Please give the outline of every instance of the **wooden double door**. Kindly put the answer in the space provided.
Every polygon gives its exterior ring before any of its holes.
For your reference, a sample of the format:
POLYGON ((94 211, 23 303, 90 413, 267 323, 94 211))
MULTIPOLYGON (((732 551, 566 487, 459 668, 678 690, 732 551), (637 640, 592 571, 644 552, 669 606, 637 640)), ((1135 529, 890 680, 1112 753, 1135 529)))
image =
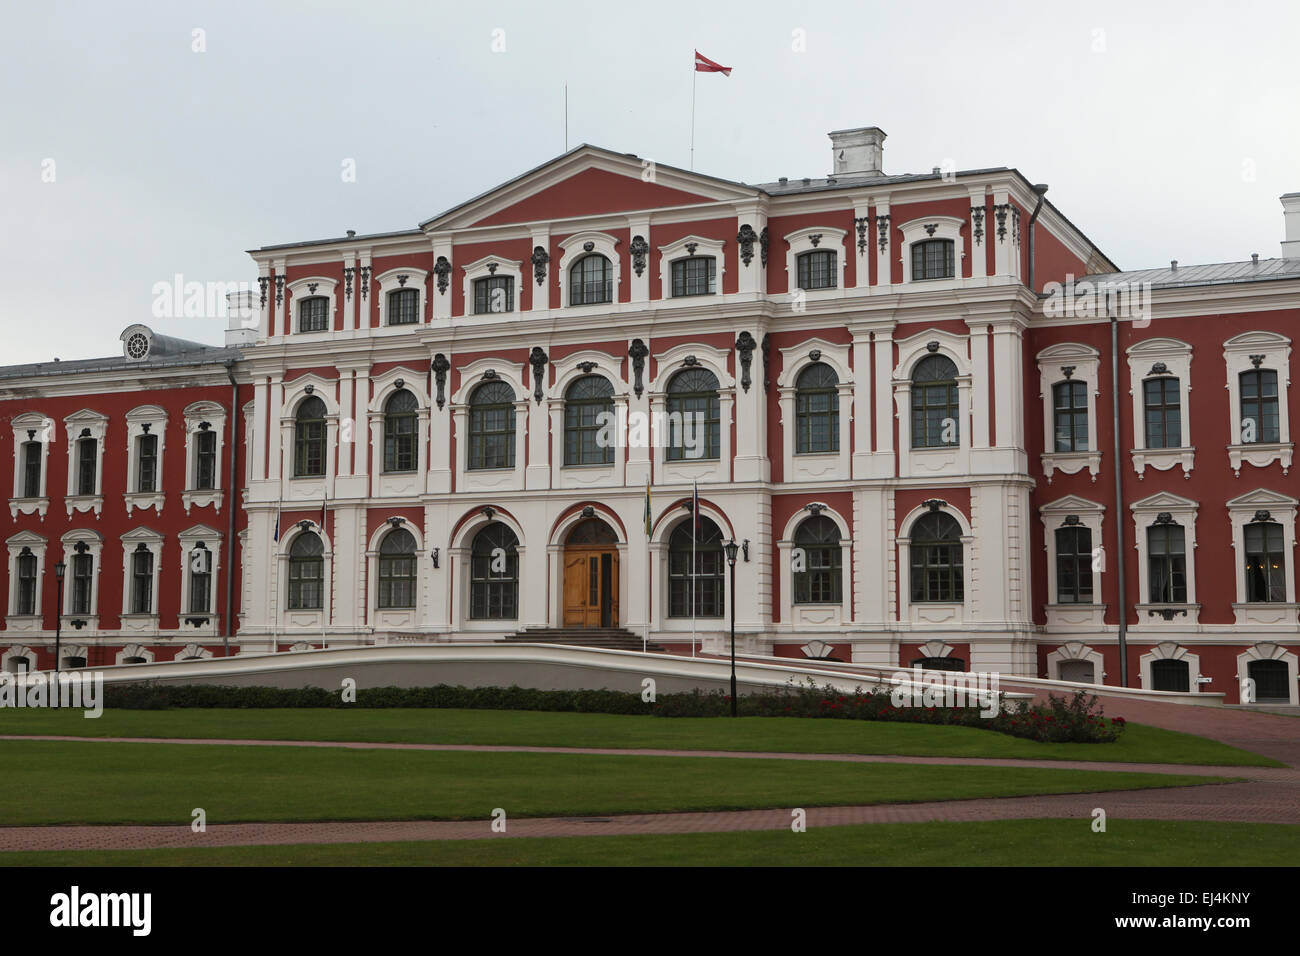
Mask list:
POLYGON ((569 546, 564 550, 563 623, 565 627, 597 628, 598 627, 619 627, 618 597, 619 585, 619 565, 617 548, 605 546, 569 546))

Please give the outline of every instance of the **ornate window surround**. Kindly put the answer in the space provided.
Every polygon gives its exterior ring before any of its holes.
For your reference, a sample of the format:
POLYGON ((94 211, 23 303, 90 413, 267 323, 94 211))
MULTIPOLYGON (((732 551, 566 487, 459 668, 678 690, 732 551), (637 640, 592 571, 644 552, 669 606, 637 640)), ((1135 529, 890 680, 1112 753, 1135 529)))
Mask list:
POLYGON ((971 363, 967 355, 968 337, 941 330, 927 329, 905 339, 895 340, 899 355, 898 364, 894 370, 892 384, 898 427, 898 456, 900 477, 971 474, 970 464, 973 374, 971 363), (960 412, 957 446, 913 449, 911 436, 912 410, 911 404, 912 374, 917 364, 932 353, 944 355, 956 364, 960 412), (932 343, 938 345, 934 351, 929 350, 932 343))
POLYGON ((332 497, 336 472, 336 453, 339 447, 338 434, 341 411, 336 396, 337 381, 308 372, 282 384, 284 396, 280 420, 281 448, 283 452, 283 464, 281 476, 282 496, 285 500, 319 502, 321 497, 332 497), (308 396, 307 387, 312 387, 311 396, 320 398, 325 403, 325 476, 294 477, 293 472, 296 413, 299 406, 308 396))
POLYGON ((323 622, 331 620, 334 589, 333 562, 333 550, 330 538, 316 522, 310 522, 306 530, 292 524, 287 533, 282 529, 279 545, 274 557, 277 565, 277 599, 279 611, 280 629, 284 635, 312 632, 319 637, 322 633, 323 622), (292 543, 302 534, 310 534, 318 536, 322 544, 322 609, 290 609, 288 601, 290 584, 289 573, 292 543))
POLYGON ((5 621, 7 630, 13 632, 37 632, 42 630, 43 620, 42 600, 48 542, 46 538, 29 530, 23 530, 7 538, 9 590, 5 621), (37 560, 37 571, 34 613, 30 615, 17 615, 19 581, 17 571, 18 558, 25 548, 29 551, 37 560))
POLYGON ((846 480, 851 478, 851 456, 854 390, 853 371, 850 366, 851 343, 837 344, 814 338, 781 350, 782 370, 776 382, 779 397, 785 481, 807 481, 846 480), (795 408, 798 376, 805 368, 820 362, 832 367, 838 377, 838 394, 839 450, 835 452, 795 454, 796 421, 795 408))
POLYGON ((182 633, 209 636, 215 636, 219 631, 217 604, 219 576, 223 537, 220 532, 210 527, 200 524, 179 533, 180 549, 180 573, 181 589, 178 619, 178 628, 182 633), (193 570, 191 566, 192 552, 199 542, 203 542, 210 554, 210 578, 209 611, 205 614, 191 613, 190 606, 193 570), (190 623, 187 618, 206 617, 206 621, 197 625, 190 623))
POLYGON ((481 258, 463 267, 463 318, 480 322, 493 319, 516 321, 522 309, 522 289, 525 281, 521 262, 504 257, 490 255, 481 258), (491 277, 511 277, 513 281, 512 312, 491 313, 478 313, 474 312, 475 294, 474 287, 477 280, 491 277), (489 267, 496 265, 495 272, 489 267))
POLYGON ((1139 586, 1137 600, 1134 605, 1139 618, 1138 627, 1179 627, 1198 624, 1200 606, 1196 599, 1195 551, 1197 546, 1196 521, 1199 503, 1169 492, 1163 491, 1130 504, 1134 525, 1134 548, 1137 552, 1139 586), (1183 527, 1187 584, 1187 604, 1149 604, 1148 528, 1155 526, 1157 517, 1167 511, 1173 521, 1183 527))
POLYGON ((846 244, 847 230, 826 226, 812 226, 782 236, 788 247, 786 254, 787 292, 789 296, 802 295, 811 300, 844 297, 848 292, 845 287, 848 255, 846 244), (801 290, 798 286, 798 274, 797 259, 800 254, 819 250, 836 252, 836 287, 832 289, 801 290))
POLYGON ((0 658, 0 671, 13 672, 12 662, 18 658, 27 661, 27 671, 35 671, 37 666, 37 657, 35 652, 31 647, 24 644, 14 644, 4 651, 0 658))
POLYGON ((131 514, 133 508, 153 508, 156 514, 160 514, 163 509, 165 499, 164 478, 164 460, 167 418, 166 410, 156 405, 141 405, 126 413, 127 435, 126 439, 128 460, 126 483, 126 490, 123 495, 127 514, 131 514), (137 492, 139 469, 139 439, 146 434, 157 439, 155 492, 137 492))
POLYGON ((975 539, 968 519, 960 510, 945 502, 937 510, 954 518, 961 529, 960 541, 963 548, 963 598, 962 602, 913 604, 911 600, 911 581, 910 544, 912 529, 917 520, 931 512, 931 508, 923 504, 914 508, 898 522, 898 530, 893 540, 896 565, 897 594, 900 622, 921 627, 948 627, 972 620, 971 604, 973 588, 974 554, 973 544, 975 539))
POLYGON ((48 509, 49 501, 47 485, 49 466, 49 450, 54 439, 57 426, 53 419, 39 412, 27 412, 17 416, 11 421, 14 443, 14 478, 12 488, 16 496, 9 499, 11 515, 15 520, 19 513, 28 514, 37 513, 43 521, 48 509), (24 488, 23 473, 23 446, 28 440, 37 441, 42 445, 41 458, 40 494, 35 498, 18 497, 16 493, 24 488), (28 431, 34 432, 29 440, 28 431))
POLYGON ((530 392, 522 385, 524 368, 522 363, 508 361, 496 356, 487 356, 459 368, 459 386, 449 399, 450 412, 456 438, 456 488, 468 491, 524 490, 527 455, 529 405, 532 400, 530 392), (469 440, 470 396, 479 385, 490 380, 504 382, 515 391, 515 450, 514 467, 509 469, 468 469, 469 440), (495 372, 494 379, 484 379, 487 371, 495 372))
POLYGON ((334 332, 334 322, 338 308, 336 291, 339 280, 322 276, 309 276, 286 283, 287 296, 286 313, 289 331, 287 336, 321 339, 331 336, 334 332), (313 296, 322 296, 328 299, 326 329, 318 332, 300 332, 297 304, 301 298, 307 298, 313 296), (317 287, 312 291, 311 286, 317 287))
POLYGON ((369 331, 379 335, 389 335, 416 332, 426 325, 428 271, 412 266, 400 266, 387 270, 371 279, 378 288, 373 294, 377 303, 379 314, 379 327, 369 331), (388 295, 395 290, 413 288, 417 291, 417 322, 413 325, 390 325, 388 314, 388 295), (406 276, 404 284, 400 279, 406 276))
POLYGON ((159 586, 164 535, 140 525, 121 536, 124 574, 121 610, 121 629, 123 633, 154 632, 159 631, 159 613, 160 601, 159 586), (144 544, 147 550, 153 554, 150 610, 146 612, 136 612, 132 610, 131 596, 133 585, 132 563, 134 554, 140 544, 144 544))
POLYGON ((383 521, 370 536, 365 555, 366 560, 367 604, 371 618, 377 628, 417 626, 421 620, 426 604, 425 588, 430 577, 424 572, 428 555, 421 529, 412 521, 403 521, 395 526, 388 521, 383 521), (379 589, 379 549, 384 538, 398 528, 407 531, 415 540, 414 558, 416 566, 416 577, 414 589, 415 604, 414 608, 382 608, 378 607, 379 589))
POLYGON ((1166 338, 1153 338, 1132 345, 1127 350, 1134 437, 1134 447, 1131 451, 1133 464, 1141 481, 1148 466, 1158 470, 1168 470, 1177 464, 1182 466, 1184 478, 1189 478, 1194 465, 1195 447, 1190 444, 1190 369, 1193 349, 1191 345, 1178 340, 1166 338), (1153 376, 1150 371, 1158 363, 1164 363, 1170 375, 1178 378, 1180 386, 1180 402, 1182 447, 1174 449, 1148 449, 1146 445, 1144 399, 1144 382, 1149 379, 1165 377, 1160 375, 1153 376))
POLYGON ((1103 595, 1102 585, 1106 580, 1106 564, 1102 563, 1102 570, 1093 574, 1094 604, 1057 604, 1057 570, 1056 531, 1065 526, 1065 520, 1068 515, 1078 516, 1079 525, 1091 531, 1094 548, 1102 547, 1105 506, 1074 495, 1068 495, 1042 506, 1039 510, 1044 529, 1044 544, 1047 561, 1047 602, 1045 606, 1046 622, 1049 627, 1067 629, 1078 627, 1094 635, 1103 624, 1107 605, 1099 602, 1103 595))
POLYGON ((1230 428, 1231 442, 1228 446, 1229 460, 1235 476, 1239 477, 1243 462, 1262 468, 1276 461, 1281 462, 1284 476, 1288 473, 1292 463, 1294 445, 1290 435, 1288 402, 1290 339, 1277 333, 1262 331, 1253 331, 1240 334, 1224 342, 1224 356, 1227 374, 1226 387, 1229 393, 1230 428), (1259 367, 1275 371, 1278 377, 1279 441, 1275 443, 1242 443, 1242 428, 1240 382, 1240 373, 1256 368, 1253 358, 1263 356, 1259 367))
POLYGON ((661 300, 684 303, 718 302, 722 300, 725 269, 725 257, 726 241, 689 235, 657 248, 660 254, 661 300), (710 294, 676 297, 672 296, 672 263, 694 256, 711 256, 715 258, 715 292, 710 294), (696 252, 689 251, 688 246, 696 246, 696 252))
POLYGON ((614 389, 612 400, 615 414, 621 427, 628 421, 632 389, 622 377, 623 356, 592 350, 583 350, 554 360, 551 365, 555 380, 549 391, 547 402, 551 435, 556 439, 550 462, 553 488, 605 486, 623 487, 628 454, 625 439, 629 432, 618 435, 619 443, 614 450, 614 461, 610 464, 584 465, 564 465, 565 394, 574 381, 589 374, 602 376, 611 382, 614 389), (594 363, 589 372, 582 368, 588 363, 594 363))
POLYGON ((1295 579, 1296 518, 1300 500, 1267 489, 1261 488, 1228 501, 1226 505, 1231 523, 1235 570, 1236 599, 1233 605, 1236 625, 1284 625, 1286 634, 1293 634, 1299 621, 1295 579), (1267 511, 1271 519, 1282 526, 1284 543, 1283 552, 1286 559, 1286 603, 1248 603, 1245 574, 1245 526, 1252 521, 1258 511, 1267 511))
POLYGON ((729 480, 732 455, 732 424, 736 402, 736 382, 727 368, 729 351, 698 343, 682 343, 656 355, 656 375, 646 386, 651 412, 654 473, 662 476, 665 483, 700 481, 717 482, 729 480), (694 367, 708 369, 718 379, 720 436, 719 457, 715 460, 667 460, 667 387, 676 374, 691 366, 685 362, 690 357, 695 357, 694 367))
POLYGON ((1249 663, 1256 660, 1279 660, 1284 662, 1288 668, 1289 705, 1294 706, 1300 705, 1300 687, 1298 687, 1297 674, 1300 669, 1300 659, 1296 654, 1273 642, 1262 641, 1247 649, 1236 657, 1239 694, 1242 682, 1249 676, 1249 663))
POLYGON ((900 250, 904 284, 918 284, 926 288, 938 290, 963 287, 964 282, 962 275, 967 253, 961 231, 968 220, 951 216, 937 215, 910 220, 895 227, 902 235, 900 250), (912 243, 931 239, 949 240, 954 243, 954 276, 950 278, 928 279, 912 279, 912 243), (932 233, 927 230, 931 227, 935 227, 932 233))
POLYGON ((490 517, 476 508, 471 517, 463 522, 449 542, 448 551, 449 567, 455 568, 456 579, 451 592, 452 605, 450 618, 453 627, 460 632, 504 631, 513 632, 531 623, 543 623, 536 615, 537 600, 545 604, 545 590, 541 588, 528 588, 527 581, 531 568, 526 559, 526 539, 523 527, 510 515, 498 510, 490 517), (509 528, 515 535, 519 584, 517 618, 512 620, 474 619, 470 617, 471 599, 471 559, 473 543, 479 532, 492 522, 498 522, 509 528))
POLYGON ((1190 653, 1188 649, 1173 641, 1166 641, 1157 645, 1139 658, 1141 686, 1145 690, 1153 690, 1152 665, 1156 660, 1170 659, 1184 660, 1188 663, 1189 677, 1189 693, 1199 693, 1202 685, 1198 681, 1200 674, 1200 655, 1190 653))
POLYGON ((1097 480, 1103 456, 1099 443, 1099 429, 1097 417, 1097 399, 1099 395, 1100 353, 1097 349, 1079 343, 1067 342, 1051 346, 1038 353, 1037 358, 1040 380, 1040 398, 1042 402, 1044 426, 1044 451, 1040 457, 1045 476, 1050 484, 1055 470, 1067 474, 1074 474, 1087 467, 1093 482, 1097 480), (1055 452, 1054 386, 1062 381, 1083 382, 1087 386, 1088 451, 1055 452), (1072 368, 1069 377, 1062 371, 1063 367, 1072 368))
POLYGON ((73 513, 93 511, 97 517, 102 514, 103 506, 102 488, 103 484, 103 462, 105 439, 109 418, 104 414, 88 409, 83 409, 63 419, 67 441, 68 470, 65 502, 68 518, 72 517, 73 513), (96 439, 95 487, 93 494, 81 495, 77 493, 79 441, 85 437, 96 439), (82 432, 89 432, 88 436, 82 432))
POLYGON ((560 308, 569 308, 570 269, 578 260, 591 253, 603 254, 610 262, 612 271, 611 287, 612 297, 610 302, 572 307, 592 311, 608 311, 619 305, 622 263, 617 248, 619 240, 609 234, 593 231, 583 231, 570 236, 558 243, 563 251, 555 268, 560 281, 560 308), (584 248, 586 243, 593 244, 590 252, 584 248))
POLYGON ((154 652, 142 644, 136 643, 128 643, 120 650, 115 655, 114 664, 121 665, 125 664, 125 659, 129 657, 141 657, 145 659, 145 663, 153 663, 155 659, 154 652))
POLYGON ((370 495, 383 497, 406 496, 422 493, 425 487, 425 475, 428 469, 428 445, 430 434, 431 402, 426 390, 427 372, 418 369, 399 366, 371 378, 372 397, 367 408, 372 467, 370 495), (389 400, 398 389, 410 392, 416 399, 418 406, 416 413, 416 444, 417 448, 416 469, 412 472, 388 473, 383 472, 385 408, 389 400))
POLYGON ((67 568, 63 585, 63 627, 66 632, 75 620, 86 622, 82 625, 92 634, 99 630, 99 615, 98 602, 104 540, 98 532, 88 529, 74 529, 62 534, 63 560, 67 568), (73 560, 77 545, 83 541, 92 560, 92 570, 90 588, 89 614, 78 614, 71 612, 74 583, 73 560))
POLYGON ((1060 681, 1064 679, 1060 675, 1061 664, 1074 661, 1086 661, 1093 664, 1095 681, 1099 684, 1104 683, 1106 675, 1103 655, 1088 645, 1080 641, 1068 641, 1046 656, 1048 679, 1060 681))
POLYGON ((223 497, 222 483, 224 471, 222 467, 225 429, 227 413, 223 406, 213 401, 200 401, 187 406, 183 411, 186 442, 186 481, 181 500, 188 516, 192 507, 203 507, 213 503, 217 511, 222 507, 223 497), (197 447, 199 434, 205 421, 210 426, 208 430, 215 433, 215 462, 214 489, 196 490, 198 458, 197 447))
POLYGON ((795 604, 793 590, 794 577, 791 565, 794 537, 800 525, 814 516, 807 507, 796 511, 786 523, 781 536, 776 542, 779 556, 779 581, 781 600, 780 612, 782 623, 775 626, 780 631, 799 632, 812 628, 829 628, 846 627, 852 624, 852 608, 853 596, 850 581, 853 566, 852 561, 853 538, 850 523, 835 510, 819 502, 813 502, 821 506, 816 514, 830 518, 839 529, 841 552, 841 600, 840 604, 795 604))

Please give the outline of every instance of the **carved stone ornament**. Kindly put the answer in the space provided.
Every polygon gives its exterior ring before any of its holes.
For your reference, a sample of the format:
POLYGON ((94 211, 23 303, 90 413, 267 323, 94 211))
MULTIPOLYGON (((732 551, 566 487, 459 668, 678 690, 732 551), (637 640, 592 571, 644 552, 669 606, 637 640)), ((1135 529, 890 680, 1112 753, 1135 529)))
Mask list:
POLYGON ((1154 523, 1158 525, 1166 525, 1173 524, 1174 522, 1171 512, 1162 512, 1157 515, 1154 523))
POLYGON ((444 354, 438 352, 430 365, 435 375, 436 395, 436 404, 440 410, 445 406, 445 387, 450 364, 444 354))
POLYGON ((313 394, 315 389, 313 385, 309 384, 304 387, 304 392, 309 396, 313 394))
POLYGON ((259 276, 258 281, 260 292, 260 307, 265 308, 267 301, 268 286, 270 281, 270 276, 259 276))
POLYGON ((688 367, 692 367, 698 365, 699 363, 698 357, 692 354, 684 357, 683 364, 688 367))
POLYGON ((812 362, 816 362, 820 361, 822 353, 820 349, 812 349, 809 353, 809 357, 812 362))
POLYGON ((889 228, 891 217, 888 213, 876 216, 879 252, 884 253, 888 242, 889 228))
POLYGON ((594 249, 595 245, 593 241, 588 241, 583 244, 583 248, 584 252, 591 253, 594 249))
POLYGON ((403 516, 393 516, 386 519, 387 523, 395 529, 401 526, 406 520, 403 516))
POLYGON ((485 506, 480 509, 480 513, 489 520, 494 518, 497 512, 492 506, 485 506))
POLYGON ((752 383, 751 378, 751 369, 753 352, 757 348, 758 344, 751 334, 747 331, 742 331, 736 341, 736 347, 740 360, 742 373, 741 380, 742 389, 747 393, 752 383))
POLYGON ((820 503, 810 503, 805 506, 805 510, 809 511, 814 516, 820 515, 821 512, 826 509, 826 506, 820 503))
POLYGON ((1066 515, 1063 521, 1063 526, 1077 526, 1081 524, 1081 518, 1075 514, 1066 515))
POLYGON ((439 294, 445 294, 447 288, 449 283, 449 278, 452 268, 451 263, 443 256, 439 256, 436 261, 433 270, 434 273, 437 278, 436 283, 439 294))
POLYGON ((490 275, 494 275, 497 270, 498 266, 497 262, 492 262, 487 265, 487 269, 490 275))
POLYGON ((1165 362, 1158 362, 1153 365, 1149 374, 1154 375, 1162 375, 1169 374, 1169 370, 1165 362))
POLYGON ((927 235, 932 237, 937 229, 938 223, 933 223, 931 224, 927 224, 923 227, 925 230, 927 235))
POLYGON ((1010 206, 1005 204, 996 204, 994 208, 997 225, 996 231, 999 243, 1003 242, 1007 234, 1006 221, 1010 206))
POLYGON ((639 278, 643 273, 646 266, 646 260, 649 249, 648 243, 642 235, 633 236, 629 249, 634 272, 639 278))
POLYGON ((315 294, 319 284, 317 283, 309 283, 307 287, 310 294, 315 294))
POLYGON ((498 374, 495 369, 489 369, 485 370, 481 377, 482 380, 494 380, 498 378, 498 374))
POLYGON ((535 247, 531 255, 530 260, 533 266, 535 280, 537 285, 542 285, 545 280, 547 263, 550 261, 550 257, 545 248, 539 245, 535 247))
POLYGON ((694 242, 689 242, 685 244, 685 248, 689 256, 694 256, 695 252, 698 247, 698 244, 694 242))
POLYGON ((758 235, 750 224, 743 224, 737 235, 737 240, 740 246, 741 259, 744 266, 748 267, 751 263, 753 258, 753 245, 759 239, 758 235))
POLYGON ((823 234, 813 234, 809 236, 809 240, 813 247, 818 247, 823 237, 823 234))
POLYGON ((534 399, 539 405, 542 400, 544 393, 543 383, 545 366, 548 362, 548 357, 542 348, 535 346, 530 351, 529 362, 532 368, 534 381, 534 399))
POLYGON ((399 287, 404 287, 409 278, 409 274, 400 274, 396 277, 398 282, 399 287))
POLYGON ((403 388, 405 383, 403 378, 399 378, 394 381, 395 387, 399 389, 403 388))
POLYGON ((926 344, 926 352, 933 353, 939 352, 940 344, 938 341, 931 341, 926 344))
POLYGON ((985 208, 982 206, 972 206, 970 211, 973 223, 973 236, 976 246, 981 245, 984 234, 984 228, 985 208))
POLYGON ((1066 380, 1071 379, 1073 372, 1076 368, 1076 366, 1071 365, 1069 366, 1063 366, 1059 368, 1066 380))
POLYGON ((1253 522, 1269 522, 1271 519, 1271 513, 1267 510, 1257 510, 1253 518, 1253 522))
POLYGON ((597 362, 592 361, 579 362, 577 367, 585 374, 590 374, 597 366, 597 362))
POLYGON ((1249 356, 1252 366, 1258 369, 1266 358, 1266 356, 1262 354, 1253 354, 1249 356))
POLYGON ((644 391, 643 376, 645 365, 645 361, 649 354, 649 350, 641 339, 637 338, 630 343, 628 356, 631 358, 634 377, 634 394, 639 398, 644 391))
POLYGON ((937 512, 947 504, 943 499, 927 499, 921 503, 931 512, 937 512))
POLYGON ((765 333, 761 341, 760 348, 762 353, 763 375, 763 384, 765 395, 770 390, 770 374, 769 376, 771 344, 769 334, 765 333))
POLYGON ((276 293, 276 305, 278 306, 283 302, 284 298, 285 277, 282 273, 275 277, 276 293))
POLYGON ((353 289, 353 278, 355 271, 355 267, 344 267, 345 285, 345 300, 350 301, 353 289))
POLYGON ((768 226, 764 226, 760 233, 759 241, 760 245, 761 260, 761 266, 766 267, 768 262, 769 240, 768 226))
POLYGON ((869 217, 865 216, 863 217, 855 217, 854 220, 857 236, 857 246, 859 255, 865 254, 868 243, 866 236, 869 223, 869 217))
POLYGON ((581 513, 581 517, 586 518, 591 518, 595 517, 595 510, 593 506, 587 505, 582 508, 581 513))

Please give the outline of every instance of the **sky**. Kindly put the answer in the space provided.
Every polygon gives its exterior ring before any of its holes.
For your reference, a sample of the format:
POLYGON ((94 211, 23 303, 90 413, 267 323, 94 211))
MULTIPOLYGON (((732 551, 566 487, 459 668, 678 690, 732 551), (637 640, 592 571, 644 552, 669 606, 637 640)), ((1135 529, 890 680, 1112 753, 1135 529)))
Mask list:
POLYGON ((1276 257, 1283 234, 1280 194, 1300 190, 1300 72, 1295 68, 1300 5, 1294 2, 966 2, 884 3, 853 0, 620 3, 244 0, 99 3, 44 0, 6 9, 0 42, 0 365, 120 354, 119 333, 139 321, 167 334, 220 345, 224 319, 156 316, 159 282, 252 283, 257 272, 245 250, 268 244, 408 228, 564 152, 566 83, 569 147, 585 142, 683 167, 690 165, 692 79, 697 79, 695 170, 750 184, 830 172, 830 130, 874 125, 884 129, 887 174, 1009 165, 1050 186, 1049 199, 1123 269, 1276 257), (691 71, 696 50, 734 70, 730 77, 691 71))

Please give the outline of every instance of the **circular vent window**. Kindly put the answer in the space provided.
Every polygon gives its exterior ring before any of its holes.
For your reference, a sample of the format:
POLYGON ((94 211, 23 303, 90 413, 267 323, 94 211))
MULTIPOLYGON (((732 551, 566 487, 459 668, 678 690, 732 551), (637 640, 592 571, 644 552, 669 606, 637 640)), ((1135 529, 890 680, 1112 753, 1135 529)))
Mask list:
POLYGON ((142 333, 138 332, 128 337, 126 344, 126 352, 128 357, 134 359, 143 359, 148 354, 149 348, 149 341, 147 336, 142 333))

